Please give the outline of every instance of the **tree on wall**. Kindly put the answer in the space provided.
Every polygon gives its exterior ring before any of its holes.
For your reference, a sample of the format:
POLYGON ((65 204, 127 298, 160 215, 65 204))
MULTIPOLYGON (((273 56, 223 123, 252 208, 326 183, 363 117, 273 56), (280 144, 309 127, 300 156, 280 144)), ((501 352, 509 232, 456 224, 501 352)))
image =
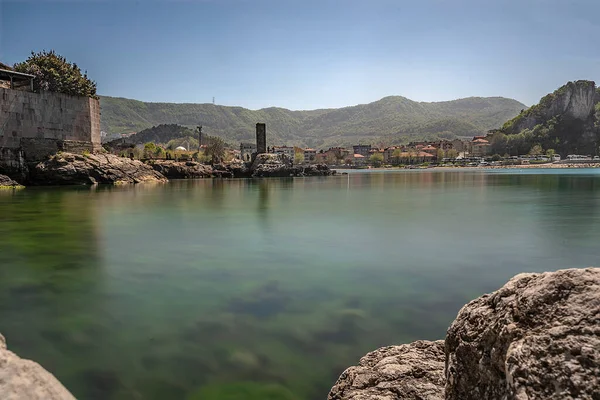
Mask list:
POLYGON ((43 91, 49 91, 79 96, 84 96, 97 98, 96 91, 96 83, 88 78, 86 72, 82 73, 79 67, 74 63, 70 63, 63 57, 52 51, 43 51, 38 53, 32 52, 30 57, 25 61, 14 65, 14 69, 18 72, 30 74, 35 76, 34 83, 34 89, 36 92, 43 91))

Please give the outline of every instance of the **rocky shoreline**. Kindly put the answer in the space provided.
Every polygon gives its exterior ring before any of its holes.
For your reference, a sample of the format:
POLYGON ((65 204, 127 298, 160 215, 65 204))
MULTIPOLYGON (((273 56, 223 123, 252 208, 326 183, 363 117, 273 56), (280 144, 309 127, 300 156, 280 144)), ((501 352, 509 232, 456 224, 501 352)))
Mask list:
POLYGON ((381 348, 364 356, 359 363, 343 372, 329 393, 328 400, 394 400, 398 399, 431 400, 468 400, 599 399, 600 389, 600 268, 562 270, 538 274, 519 274, 496 292, 484 295, 465 305, 449 328, 445 340, 436 342, 420 341, 409 344, 381 348))
MULTIPOLYGON (((307 165, 293 166, 282 155, 274 154, 259 154, 251 165, 240 161, 234 161, 227 164, 207 165, 193 161, 151 160, 145 163, 140 161, 109 154, 85 154, 59 153, 43 161, 29 164, 26 171, 21 171, 25 179, 14 177, 21 180, 24 184, 33 186, 58 185, 124 184, 135 183, 162 183, 172 179, 229 178, 297 177, 312 176, 328 176, 335 175, 336 171, 325 165, 307 165)), ((20 185, 8 177, 0 175, 0 187, 15 187, 20 185)))

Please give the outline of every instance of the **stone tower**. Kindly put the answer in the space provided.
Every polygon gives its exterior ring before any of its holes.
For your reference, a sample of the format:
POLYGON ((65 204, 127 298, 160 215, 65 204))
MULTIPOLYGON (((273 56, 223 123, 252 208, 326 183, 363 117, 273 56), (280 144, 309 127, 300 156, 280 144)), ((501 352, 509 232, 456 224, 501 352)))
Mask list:
POLYGON ((256 126, 256 138, 257 154, 260 154, 267 153, 266 136, 266 124, 264 123, 257 123, 256 126))

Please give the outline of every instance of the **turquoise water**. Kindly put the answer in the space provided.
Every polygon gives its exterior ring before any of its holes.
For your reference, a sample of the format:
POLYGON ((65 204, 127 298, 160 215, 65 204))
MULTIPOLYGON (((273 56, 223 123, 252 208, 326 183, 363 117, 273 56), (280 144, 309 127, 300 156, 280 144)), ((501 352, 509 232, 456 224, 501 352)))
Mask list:
POLYGON ((79 399, 323 399, 339 374, 373 348, 420 339, 440 339, 462 305, 470 299, 497 288, 515 273, 597 265, 600 258, 600 174, 598 170, 423 171, 355 172, 345 176, 321 178, 175 181, 166 185, 86 188, 39 188, 0 192, 0 332, 5 335, 10 349, 49 368, 79 399))

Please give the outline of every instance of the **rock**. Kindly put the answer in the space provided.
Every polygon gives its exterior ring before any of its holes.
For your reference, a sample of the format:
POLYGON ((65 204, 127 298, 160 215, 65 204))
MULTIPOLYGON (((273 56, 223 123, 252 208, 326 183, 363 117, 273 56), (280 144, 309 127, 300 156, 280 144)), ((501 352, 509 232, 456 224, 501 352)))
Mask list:
POLYGON ((169 179, 183 179, 204 178, 212 177, 213 170, 211 166, 192 161, 183 162, 179 162, 172 160, 154 160, 148 164, 155 170, 169 179))
POLYGON ((517 275, 498 291, 472 301, 462 308, 447 332, 445 349, 446 353, 446 400, 472 400, 489 399, 508 400, 559 399, 600 399, 600 268, 562 270, 551 273, 517 275))
POLYGON ((223 164, 217 164, 213 166, 213 176, 219 178, 233 178, 234 174, 232 170, 227 166, 223 164))
POLYGON ((15 188, 22 187, 19 183, 13 180, 7 176, 3 175, 0 174, 0 188, 15 188))
POLYGON ((264 153, 262 154, 258 154, 254 160, 250 168, 253 177, 286 177, 293 176, 291 161, 285 155, 281 154, 264 153))
POLYGON ((337 172, 332 170, 325 164, 312 165, 301 165, 293 166, 289 158, 282 154, 266 154, 258 154, 250 168, 250 170, 252 177, 282 177, 321 176, 326 176, 333 175, 337 172))
POLYGON ((148 182, 167 182, 166 178, 161 174, 142 162, 109 154, 98 154, 80 155, 68 153, 60 153, 47 160, 39 163, 30 169, 29 182, 36 185, 71 185, 94 184, 98 183, 105 184, 135 183, 148 182))
POLYGON ((5 400, 74 400, 73 395, 51 374, 38 364, 29 360, 22 359, 7 349, 4 337, 0 334, 0 397, 5 400))
POLYGON ((359 365, 351 367, 343 372, 328 395, 328 400, 442 400, 444 396, 444 341, 417 341, 413 343, 395 346, 384 347, 369 353, 361 359, 359 365))

